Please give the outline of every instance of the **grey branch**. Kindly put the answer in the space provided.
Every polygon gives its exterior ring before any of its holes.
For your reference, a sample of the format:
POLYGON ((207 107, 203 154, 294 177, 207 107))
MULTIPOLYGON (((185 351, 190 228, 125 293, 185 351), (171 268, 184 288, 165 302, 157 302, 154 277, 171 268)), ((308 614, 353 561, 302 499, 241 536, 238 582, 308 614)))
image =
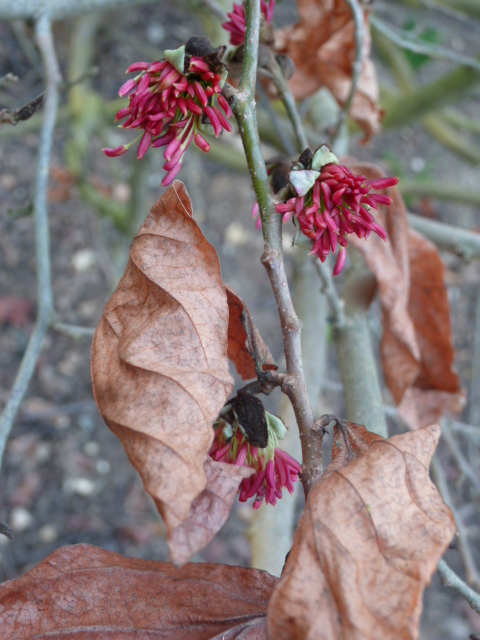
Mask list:
POLYGON ((54 322, 51 328, 58 332, 70 337, 74 339, 78 339, 86 337, 94 337, 95 329, 75 325, 61 322, 54 322))
POLYGON ((127 8, 143 4, 147 4, 148 0, 14 0, 0 0, 0 19, 12 20, 27 19, 38 19, 42 16, 48 17, 50 21, 60 20, 79 16, 92 11, 105 11, 114 9, 127 8))
POLYGON ((440 249, 450 252, 466 260, 476 260, 480 259, 480 234, 474 231, 467 230, 412 214, 409 214, 408 218, 411 227, 423 235, 432 242, 440 249))
POLYGON ((442 581, 443 586, 449 587, 455 590, 459 595, 463 597, 476 612, 480 614, 480 595, 466 584, 449 566, 444 560, 440 560, 437 569, 442 581))
POLYGON ((332 148, 339 133, 341 126, 348 116, 351 106, 358 88, 361 73, 363 64, 364 50, 363 46, 364 38, 364 14, 358 0, 346 0, 349 6, 353 16, 355 28, 354 34, 355 40, 356 54, 355 59, 352 65, 352 79, 350 91, 346 101, 339 114, 338 120, 331 138, 332 148))
POLYGON ((384 22, 373 15, 369 18, 371 23, 381 34, 402 48, 416 53, 423 54, 432 58, 447 59, 465 66, 480 70, 480 62, 474 58, 460 54, 451 49, 419 40, 407 32, 399 32, 391 25, 384 22))
POLYGON ((480 584, 480 578, 471 547, 468 535, 468 529, 454 503, 443 468, 436 456, 434 456, 431 467, 434 480, 443 499, 452 511, 455 521, 457 529, 460 550, 468 581, 473 584, 478 588, 480 584))
POLYGON ((476 489, 478 495, 480 493, 480 480, 472 468, 463 454, 458 444, 452 431, 450 422, 448 420, 444 420, 442 424, 442 435, 448 447, 460 470, 470 481, 476 489))
POLYGON ((328 303, 333 319, 333 327, 338 328, 343 326, 345 322, 344 306, 344 302, 338 294, 335 288, 330 270, 328 266, 322 263, 319 259, 315 259, 315 267, 322 283, 322 291, 328 303))
POLYGON ((3 457, 6 443, 19 407, 33 374, 42 345, 53 315, 53 299, 51 283, 51 274, 47 195, 48 178, 51 152, 58 102, 58 86, 61 80, 55 52, 50 20, 43 15, 36 23, 36 36, 38 45, 41 52, 45 71, 47 90, 38 156, 36 184, 34 200, 35 243, 37 267, 38 316, 8 401, 0 419, 0 464, 3 457))
MULTIPOLYGON (((11 394, 0 418, 0 466, 5 448, 14 420, 33 374, 45 336, 54 319, 53 293, 52 289, 47 194, 51 153, 58 106, 58 89, 61 82, 61 78, 55 51, 50 19, 44 14, 36 21, 36 39, 42 56, 46 85, 46 98, 39 146, 34 201, 35 239, 35 249, 37 264, 37 287, 38 309, 37 319, 12 388, 11 394)), ((74 327, 78 336, 78 328, 74 327)))
POLYGON ((388 439, 388 433, 379 377, 373 349, 367 315, 368 307, 373 293, 374 283, 373 276, 361 262, 360 258, 352 252, 352 264, 344 290, 345 308, 345 322, 334 329, 334 340, 344 392, 347 419, 366 426, 368 430, 388 439))

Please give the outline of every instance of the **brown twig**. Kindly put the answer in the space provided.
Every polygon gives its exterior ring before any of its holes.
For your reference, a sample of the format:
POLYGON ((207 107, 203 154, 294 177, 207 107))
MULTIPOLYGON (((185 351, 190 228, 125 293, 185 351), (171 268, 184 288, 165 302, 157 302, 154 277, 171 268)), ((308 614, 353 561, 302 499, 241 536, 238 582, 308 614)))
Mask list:
MULTIPOLYGON (((264 240, 264 252, 261 259, 269 277, 276 301, 281 324, 287 372, 281 389, 290 399, 298 425, 302 446, 303 462, 306 467, 319 463, 317 442, 319 437, 318 431, 314 426, 314 417, 307 392, 304 375, 300 342, 301 324, 294 309, 288 284, 283 259, 281 217, 276 213, 275 206, 277 201, 271 189, 261 149, 255 110, 255 88, 258 57, 260 14, 260 0, 248 0, 246 7, 246 19, 247 27, 242 72, 238 91, 226 83, 224 90, 224 95, 231 105, 237 121, 260 211, 264 240)), ((307 477, 301 481, 306 495, 311 487, 307 477)))
POLYGON ((13 110, 5 109, 0 109, 0 130, 3 124, 8 124, 15 126, 20 122, 28 120, 34 115, 44 102, 45 93, 43 92, 29 102, 18 108, 13 110))

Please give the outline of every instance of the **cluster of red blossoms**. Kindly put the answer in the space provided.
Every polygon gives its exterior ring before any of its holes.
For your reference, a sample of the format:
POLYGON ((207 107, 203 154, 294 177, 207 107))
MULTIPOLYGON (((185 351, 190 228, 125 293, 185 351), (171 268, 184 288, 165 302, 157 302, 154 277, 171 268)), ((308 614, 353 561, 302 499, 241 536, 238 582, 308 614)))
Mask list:
MULTIPOLYGON (((365 176, 353 174, 347 167, 332 162, 321 167, 318 172, 309 171, 303 172, 316 175, 313 185, 305 194, 301 188, 297 196, 276 206, 276 211, 284 215, 284 221, 293 217, 297 219, 301 232, 314 242, 311 254, 316 254, 323 263, 330 252, 334 253, 339 245, 339 252, 333 272, 333 276, 339 274, 345 265, 348 234, 354 234, 360 238, 367 238, 372 231, 385 241, 387 237, 385 230, 376 222, 370 210, 377 210, 379 204, 388 205, 392 203, 392 199, 386 195, 370 193, 372 189, 385 189, 398 184, 398 178, 389 177, 368 181, 365 176)), ((292 175, 298 172, 292 171, 289 176, 293 185, 292 175)))
POLYGON ((240 486, 239 502, 245 502, 254 496, 253 509, 258 509, 264 501, 268 504, 275 505, 278 499, 282 498, 282 489, 286 488, 292 495, 295 483, 301 470, 300 464, 286 452, 270 443, 273 438, 270 433, 268 448, 262 449, 254 446, 247 441, 239 427, 235 431, 232 437, 226 437, 224 427, 215 428, 215 439, 209 453, 213 460, 226 463, 253 468, 256 472, 243 480, 240 486))
MULTIPOLYGON (((246 28, 246 23, 245 10, 244 6, 234 3, 233 6, 233 11, 227 14, 229 20, 222 25, 225 30, 230 32, 230 44, 234 46, 238 46, 243 44, 245 40, 246 28)), ((268 4, 267 4, 266 0, 261 0, 261 10, 267 23, 269 23, 273 20, 275 5, 275 0, 270 0, 268 4)))
POLYGON ((116 121, 127 119, 121 126, 126 129, 142 129, 144 133, 130 143, 114 149, 104 149, 104 153, 110 157, 120 156, 141 137, 137 152, 138 159, 143 158, 149 148, 167 147, 164 152, 165 163, 163 168, 167 173, 162 181, 163 186, 169 185, 180 171, 185 151, 193 141, 205 152, 210 151, 210 146, 200 133, 205 131, 209 121, 216 137, 224 130, 229 132, 233 129, 227 119, 233 114, 230 107, 221 93, 222 76, 213 71, 205 59, 198 56, 191 56, 186 70, 183 74, 171 62, 164 60, 151 63, 139 62, 132 64, 126 72, 138 72, 136 78, 129 80, 120 88, 119 93, 121 97, 129 96, 129 105, 117 112, 116 121), (214 105, 215 98, 222 109, 214 105))

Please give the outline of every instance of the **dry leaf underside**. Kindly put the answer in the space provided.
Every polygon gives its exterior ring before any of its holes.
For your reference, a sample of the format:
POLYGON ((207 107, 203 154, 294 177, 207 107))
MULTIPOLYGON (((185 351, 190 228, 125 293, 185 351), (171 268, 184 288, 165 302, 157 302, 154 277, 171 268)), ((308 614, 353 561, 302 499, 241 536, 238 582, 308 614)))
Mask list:
POLYGON ((216 250, 206 240, 192 216, 191 203, 183 183, 176 181, 153 208, 131 246, 130 257, 124 276, 107 304, 93 342, 92 355, 92 376, 95 396, 100 412, 111 429, 120 439, 132 464, 136 468, 166 523, 172 559, 180 565, 209 542, 227 518, 241 481, 251 471, 211 461, 207 454, 213 440, 212 426, 232 389, 233 381, 228 370, 227 339, 229 313, 226 294, 216 250))

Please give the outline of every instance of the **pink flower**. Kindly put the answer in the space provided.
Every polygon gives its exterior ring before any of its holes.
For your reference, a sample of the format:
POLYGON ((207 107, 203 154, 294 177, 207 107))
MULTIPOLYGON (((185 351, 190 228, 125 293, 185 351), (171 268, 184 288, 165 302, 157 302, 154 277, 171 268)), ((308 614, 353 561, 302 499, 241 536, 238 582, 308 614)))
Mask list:
MULTIPOLYGON (((230 19, 221 26, 230 33, 230 44, 234 46, 238 46, 243 44, 245 40, 246 27, 245 10, 243 5, 233 3, 233 11, 227 14, 230 19)), ((270 23, 273 19, 276 0, 269 0, 268 5, 266 0, 261 0, 261 10, 267 23, 270 23)))
POLYGON ((221 427, 215 429, 215 438, 209 454, 213 460, 235 465, 253 468, 255 473, 243 480, 239 489, 240 494, 239 501, 244 503, 249 499, 255 497, 253 508, 258 510, 264 499, 267 504, 275 505, 278 499, 282 498, 282 489, 287 489, 292 495, 295 483, 301 470, 301 465, 287 453, 278 447, 270 446, 270 439, 275 440, 270 432, 269 437, 269 445, 264 449, 260 449, 250 444, 245 438, 241 431, 238 427, 229 439, 225 434, 225 429, 221 427))
POLYGON ((350 233, 366 240, 372 231, 384 240, 387 238, 385 230, 375 221, 371 211, 377 210, 379 204, 390 205, 393 199, 385 195, 370 193, 372 189, 385 189, 398 184, 398 178, 391 177, 368 181, 365 176, 353 174, 346 166, 331 163, 322 166, 312 188, 304 195, 291 198, 286 202, 277 205, 276 210, 283 215, 293 216, 297 219, 302 233, 313 241, 312 254, 316 254, 322 262, 339 247, 339 252, 333 275, 339 274, 344 267, 348 242, 347 237, 350 233))
MULTIPOLYGON (((135 79, 127 81, 120 89, 119 95, 129 97, 129 105, 117 112, 116 121, 123 120, 122 129, 139 129, 143 131, 137 151, 137 158, 142 159, 150 148, 166 147, 164 169, 167 173, 162 182, 163 186, 169 185, 180 171, 185 151, 193 141, 203 152, 210 151, 210 146, 200 133, 205 131, 206 126, 210 123, 217 138, 223 130, 231 132, 232 128, 227 118, 232 115, 230 107, 221 94, 222 77, 218 73, 214 72, 204 58, 191 55, 185 73, 181 73, 172 63, 166 60, 157 61, 152 63, 136 62, 129 67, 128 72, 139 72, 135 79), (219 106, 214 105, 216 100, 219 106)), ((122 155, 130 145, 124 145, 116 149, 105 149, 104 153, 110 157, 122 155)))
POLYGON ((258 231, 262 228, 262 222, 261 220, 259 206, 257 202, 256 201, 254 205, 253 205, 251 213, 252 217, 255 221, 255 226, 258 231))

